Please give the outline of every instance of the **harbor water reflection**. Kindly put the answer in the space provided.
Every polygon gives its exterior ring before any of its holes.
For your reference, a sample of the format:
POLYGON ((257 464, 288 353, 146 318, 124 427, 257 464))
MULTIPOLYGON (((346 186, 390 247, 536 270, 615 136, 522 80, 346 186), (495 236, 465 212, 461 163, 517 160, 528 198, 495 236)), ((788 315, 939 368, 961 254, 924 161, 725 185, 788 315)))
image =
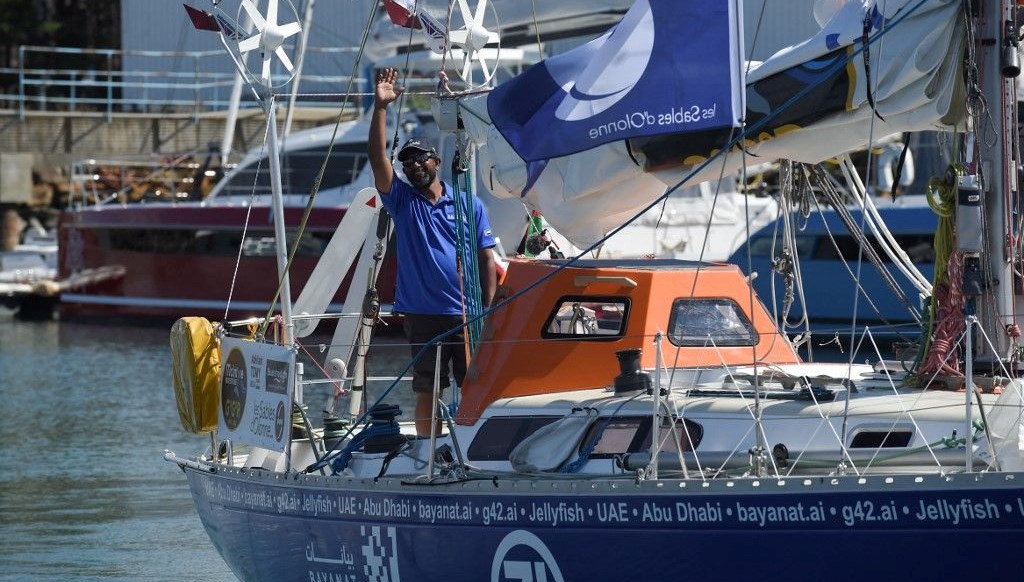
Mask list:
POLYGON ((67 322, 27 322, 0 320, 0 399, 3 403, 0 433, 0 581, 92 580, 231 581, 235 579, 208 539, 196 515, 182 473, 162 458, 165 447, 188 454, 203 448, 203 439, 184 432, 179 426, 171 383, 171 365, 167 329, 78 325, 67 322))
MULTIPOLYGON (((207 448, 208 439, 186 433, 179 425, 172 385, 169 328, 24 321, 0 319, 0 538, 0 582, 141 580, 223 582, 236 580, 204 532, 180 469, 162 459, 165 448, 188 457, 207 448)), ((408 362, 408 350, 394 334, 383 338, 370 351, 370 374, 382 376, 399 373, 408 362)), ((323 406, 333 389, 326 383, 304 390, 311 420, 319 426, 323 406)), ((412 394, 404 382, 387 399, 411 413, 412 394)), ((312 342, 307 348, 314 355, 322 347, 312 342)), ((347 411, 347 400, 341 399, 339 412, 347 411)), ((307 364, 308 378, 316 374, 313 365, 307 364)), ((371 385, 369 404, 377 397, 371 385)))

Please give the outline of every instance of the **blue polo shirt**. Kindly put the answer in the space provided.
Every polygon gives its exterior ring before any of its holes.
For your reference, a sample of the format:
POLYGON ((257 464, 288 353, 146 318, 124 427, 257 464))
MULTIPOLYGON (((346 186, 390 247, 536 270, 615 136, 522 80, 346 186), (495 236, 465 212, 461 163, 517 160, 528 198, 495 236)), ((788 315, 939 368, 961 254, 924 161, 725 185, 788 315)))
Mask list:
MULTIPOLYGON (((437 203, 433 204, 418 193, 411 185, 395 176, 390 192, 381 196, 382 202, 391 215, 395 225, 398 268, 395 310, 401 313, 440 315, 461 315, 463 302, 456 262, 457 233, 456 228, 456 209, 452 187, 443 181, 444 194, 437 203)), ((491 248, 496 245, 488 219, 479 198, 473 197, 477 234, 477 249, 491 248)), ((469 247, 473 242, 468 240, 466 257, 472 256, 469 247)))

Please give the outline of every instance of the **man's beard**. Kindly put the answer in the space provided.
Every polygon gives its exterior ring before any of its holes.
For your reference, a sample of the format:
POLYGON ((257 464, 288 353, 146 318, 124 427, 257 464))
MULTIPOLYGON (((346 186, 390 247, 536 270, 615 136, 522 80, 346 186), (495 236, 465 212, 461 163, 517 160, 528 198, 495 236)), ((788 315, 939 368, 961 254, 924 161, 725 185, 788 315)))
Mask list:
POLYGON ((407 172, 407 176, 414 187, 421 189, 428 187, 434 180, 436 176, 436 171, 422 166, 407 172))

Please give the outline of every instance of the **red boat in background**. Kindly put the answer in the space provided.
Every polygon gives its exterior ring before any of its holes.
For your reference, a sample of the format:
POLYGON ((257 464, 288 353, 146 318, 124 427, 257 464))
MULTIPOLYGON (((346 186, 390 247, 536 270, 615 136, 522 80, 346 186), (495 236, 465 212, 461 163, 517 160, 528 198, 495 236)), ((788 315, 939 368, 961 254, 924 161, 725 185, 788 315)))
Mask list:
MULTIPOLYGON (((264 148, 249 154, 200 202, 168 203, 100 204, 63 211, 59 223, 59 278, 104 267, 112 276, 67 290, 61 297, 61 316, 174 319, 187 315, 204 315, 221 319, 237 319, 266 314, 278 285, 270 200, 269 169, 264 148)), ((336 229, 358 189, 371 185, 366 153, 366 125, 362 120, 340 124, 326 171, 295 256, 291 272, 292 295, 296 298, 336 229)), ((282 166, 287 230, 291 246, 305 210, 313 179, 327 154, 335 128, 331 125, 293 134, 282 143, 282 166)), ((378 284, 384 303, 391 303, 394 283, 394 262, 386 262, 378 284)), ((332 302, 330 310, 340 310, 351 277, 347 277, 332 302)), ((365 232, 352 234, 352 244, 361 244, 365 232)))
MULTIPOLYGON (((265 314, 270 305, 265 298, 274 296, 278 284, 272 225, 267 224, 268 206, 174 205, 136 205, 95 211, 83 210, 64 213, 60 222, 60 270, 62 277, 97 266, 118 266, 117 276, 62 293, 61 308, 62 315, 141 316, 175 319, 191 312, 221 319, 238 319, 265 314), (248 228, 244 227, 247 215, 251 218, 248 228)), ((310 215, 291 269, 292 295, 297 296, 344 214, 345 207, 317 207, 310 215)), ((386 301, 390 300, 394 279, 394 265, 389 262, 379 282, 386 301)), ((290 238, 295 234, 304 209, 286 208, 290 238)), ((348 286, 347 279, 331 307, 339 309, 348 286)))

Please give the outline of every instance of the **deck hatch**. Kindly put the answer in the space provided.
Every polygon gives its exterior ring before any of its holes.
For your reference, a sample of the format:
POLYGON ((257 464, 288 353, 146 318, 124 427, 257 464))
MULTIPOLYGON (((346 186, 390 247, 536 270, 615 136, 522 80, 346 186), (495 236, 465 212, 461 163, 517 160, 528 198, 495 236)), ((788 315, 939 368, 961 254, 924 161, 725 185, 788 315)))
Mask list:
MULTIPOLYGON (((599 439, 589 456, 593 458, 611 458, 618 455, 646 451, 650 449, 651 441, 651 417, 633 417, 599 418, 593 422, 581 443, 581 449, 589 447, 595 438, 599 439)), ((685 452, 692 452, 699 444, 703 436, 703 426, 689 419, 676 419, 676 428, 679 446, 672 437, 671 429, 667 417, 659 430, 663 452, 674 453, 680 448, 685 452)))
POLYGON ((910 444, 913 435, 911 430, 863 430, 855 433, 851 440, 850 449, 905 448, 910 444))

